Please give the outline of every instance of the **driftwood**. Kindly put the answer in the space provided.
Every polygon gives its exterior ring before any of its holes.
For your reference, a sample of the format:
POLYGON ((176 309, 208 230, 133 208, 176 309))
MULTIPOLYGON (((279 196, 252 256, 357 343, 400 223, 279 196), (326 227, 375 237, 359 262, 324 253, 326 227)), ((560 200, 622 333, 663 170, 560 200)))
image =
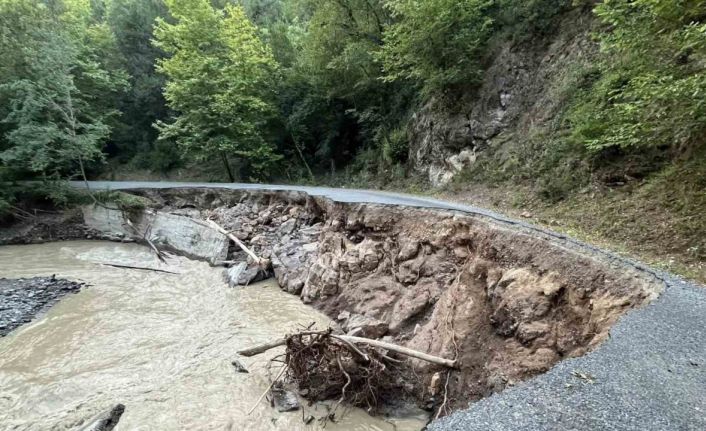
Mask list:
MULTIPOLYGON (((372 339, 345 335, 341 335, 327 334, 330 337, 341 341, 346 344, 353 346, 359 355, 366 356, 355 347, 356 344, 362 344, 390 351, 406 356, 411 357, 435 364, 451 368, 457 368, 457 361, 431 355, 418 351, 390 343, 372 339)), ((289 337, 281 339, 236 352, 242 356, 248 357, 263 353, 269 350, 277 347, 286 345, 289 337)), ((308 335, 325 334, 313 332, 311 333, 302 333, 296 335, 308 335)))
POLYGON ((181 274, 179 273, 155 268, 141 267, 125 265, 116 264, 103 262, 98 262, 99 264, 118 268, 127 269, 158 272, 172 274, 181 274))
POLYGON ((277 347, 286 346, 284 353, 273 358, 270 363, 283 363, 284 367, 269 387, 294 385, 306 399, 312 402, 338 399, 327 418, 333 420, 338 407, 344 403, 373 411, 401 397, 412 396, 422 390, 420 381, 410 366, 402 365, 403 361, 387 356, 392 353, 418 359, 451 369, 457 366, 457 362, 386 342, 348 335, 334 335, 331 329, 324 331, 314 331, 306 329, 298 333, 287 336, 281 339, 238 351, 241 356, 253 356, 277 347))
POLYGON ((90 420, 90 423, 78 430, 80 431, 110 431, 114 429, 125 410, 125 406, 122 404, 117 404, 109 410, 102 413, 90 420))
MULTIPOLYGON (((151 232, 151 225, 149 225, 145 232, 141 234, 143 241, 145 241, 154 252, 159 260, 163 263, 167 264, 164 253, 158 249, 150 239, 149 236, 151 232)), ((124 218, 127 224, 137 235, 141 235, 137 229, 134 225, 129 218, 124 218)))
POLYGON ((284 346, 286 343, 286 338, 282 338, 284 339, 274 341, 249 348, 238 351, 237 353, 242 356, 249 357, 254 356, 260 354, 277 347, 284 346))
POLYGON ((239 239, 234 235, 230 232, 226 230, 214 221, 211 219, 207 219, 208 223, 215 229, 219 232, 227 237, 231 240, 247 254, 252 258, 255 263, 261 266, 265 265, 266 260, 259 257, 239 239))

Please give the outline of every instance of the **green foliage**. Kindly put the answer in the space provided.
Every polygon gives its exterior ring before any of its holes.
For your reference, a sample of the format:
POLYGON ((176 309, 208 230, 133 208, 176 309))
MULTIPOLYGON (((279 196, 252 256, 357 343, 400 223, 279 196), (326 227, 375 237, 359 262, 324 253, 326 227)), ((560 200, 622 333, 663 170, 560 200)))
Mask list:
POLYGON ((391 164, 405 163, 407 161, 409 150, 409 143, 406 129, 403 127, 398 127, 389 132, 389 133, 384 139, 382 150, 385 161, 391 164))
POLYGON ((227 157, 234 156, 245 161, 252 175, 263 176, 278 158, 264 136, 267 123, 274 113, 272 87, 277 66, 271 52, 258 37, 256 29, 248 19, 240 6, 227 5, 223 10, 216 9, 206 0, 170 0, 166 3, 175 23, 170 23, 160 17, 155 28, 155 44, 171 56, 158 62, 158 70, 166 75, 168 80, 165 89, 166 100, 175 113, 174 121, 169 124, 157 122, 161 140, 173 141, 199 161, 215 155, 223 157, 229 176, 233 179, 227 157))
POLYGON ((165 81, 164 76, 156 72, 155 65, 158 58, 164 57, 164 52, 152 43, 154 21, 158 17, 168 18, 166 7, 162 0, 113 0, 108 3, 106 20, 115 37, 116 43, 130 77, 130 87, 117 102, 117 107, 122 114, 114 128, 108 153, 124 163, 134 158, 135 163, 142 168, 164 172, 178 165, 180 158, 180 153, 173 148, 156 142, 158 131, 152 126, 155 122, 167 120, 168 112, 162 91, 165 81))
POLYGON ((578 1, 566 0, 496 0, 493 15, 496 17, 497 25, 505 29, 513 37, 522 41, 532 38, 549 34, 555 29, 558 15, 570 9, 578 1))
POLYGON ((79 1, 53 2, 47 5, 26 0, 4 0, 0 5, 0 15, 5 33, 0 42, 0 54, 9 60, 0 77, 0 92, 6 102, 3 107, 5 129, 3 150, 0 154, 1 161, 15 170, 21 170, 42 176, 72 174, 83 161, 101 159, 101 146, 110 133, 109 123, 116 112, 111 106, 104 105, 103 101, 125 88, 125 72, 111 64, 105 53, 110 52, 113 40, 105 25, 91 22, 90 10, 85 3, 79 1))
POLYGON ((482 72, 482 58, 487 41, 493 31, 493 21, 488 12, 493 4, 491 0, 431 0, 422 2, 414 0, 388 0, 387 5, 396 21, 386 29, 384 36, 385 43, 380 56, 386 72, 385 79, 389 81, 406 80, 419 84, 427 96, 460 85, 471 86, 479 82, 482 72))
POLYGON ((82 197, 83 203, 88 204, 94 203, 96 201, 103 205, 111 207, 116 207, 124 211, 137 211, 145 209, 152 202, 147 198, 119 191, 102 191, 93 193, 93 198, 87 194, 85 192, 82 197))
POLYGON ((582 94, 571 115, 575 139, 583 141, 589 149, 596 152, 611 148, 618 148, 629 151, 645 148, 670 148, 684 152, 703 144, 706 130, 706 24, 705 20, 706 0, 613 0, 597 5, 594 12, 609 28, 599 34, 604 55, 600 67, 600 77, 590 89, 582 94))

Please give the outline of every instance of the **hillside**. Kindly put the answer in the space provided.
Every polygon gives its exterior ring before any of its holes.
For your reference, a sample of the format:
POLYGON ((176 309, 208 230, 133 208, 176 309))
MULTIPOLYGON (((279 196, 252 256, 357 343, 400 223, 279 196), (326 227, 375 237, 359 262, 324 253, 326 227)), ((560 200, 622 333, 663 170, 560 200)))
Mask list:
POLYGON ((706 2, 702 0, 531 0, 429 0, 421 2, 406 0, 138 0, 62 1, 0 0, 0 52, 5 60, 0 67, 0 171, 0 214, 10 221, 33 204, 71 206, 78 198, 63 185, 65 179, 167 179, 321 184, 429 193, 498 209, 631 255, 706 283, 706 102, 706 2), (28 187, 24 180, 40 180, 39 187, 28 187))

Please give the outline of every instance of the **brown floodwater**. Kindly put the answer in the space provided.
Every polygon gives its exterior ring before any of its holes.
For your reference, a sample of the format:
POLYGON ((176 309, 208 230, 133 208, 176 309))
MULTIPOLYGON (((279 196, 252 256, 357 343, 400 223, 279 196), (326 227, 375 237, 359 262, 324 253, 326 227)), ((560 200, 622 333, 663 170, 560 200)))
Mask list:
MULTIPOLYGON (((134 244, 78 241, 36 245, 0 247, 0 277, 56 276, 90 283, 79 293, 65 297, 45 314, 0 340, 0 429, 21 430, 69 429, 118 402, 127 406, 116 430, 310 430, 324 428, 318 420, 307 426, 302 421, 302 412, 278 413, 265 400, 247 414, 268 386, 267 357, 242 358, 250 374, 236 374, 231 364, 238 349, 274 339, 313 322, 322 329, 329 324, 328 318, 278 288, 274 282, 265 282, 242 289, 231 289, 223 282, 221 269, 179 257, 171 257, 167 266, 160 264, 148 249, 134 244), (163 268, 180 273, 176 275, 109 267, 99 262, 163 268)), ((348 408, 339 422, 325 424, 325 430, 420 430, 427 419, 422 415, 398 419, 371 417, 364 410, 348 408)), ((324 416, 327 407, 320 405, 315 407, 304 407, 304 415, 324 416)))

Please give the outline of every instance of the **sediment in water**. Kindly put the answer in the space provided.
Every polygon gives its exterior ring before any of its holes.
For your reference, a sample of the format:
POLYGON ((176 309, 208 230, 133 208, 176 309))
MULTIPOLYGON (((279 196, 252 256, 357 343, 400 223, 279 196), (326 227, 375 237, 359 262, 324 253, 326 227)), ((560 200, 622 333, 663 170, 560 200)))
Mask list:
MULTIPOLYGON (((663 283, 643 271, 550 235, 476 215, 449 211, 354 203, 341 203, 296 192, 262 192, 223 190, 166 189, 132 191, 153 201, 152 208, 133 221, 145 229, 161 214, 179 222, 212 218, 251 247, 260 256, 272 260, 272 272, 282 288, 335 318, 346 332, 358 328, 364 336, 381 338, 438 356, 459 359, 460 370, 450 371, 412 359, 407 363, 417 378, 399 382, 401 392, 427 407, 458 407, 546 371, 562 359, 580 356, 597 347, 608 336, 611 326, 628 310, 644 305, 659 294, 663 283)), ((169 249, 206 260, 246 261, 246 255, 232 246, 216 258, 199 256, 188 247, 204 238, 198 228, 187 227, 179 241, 169 240, 168 225, 156 242, 169 249)), ((100 237, 129 239, 130 232, 111 232, 111 228, 92 223, 74 232, 100 232, 100 237)), ((234 284, 247 284, 263 274, 252 268, 239 272, 234 284)))

